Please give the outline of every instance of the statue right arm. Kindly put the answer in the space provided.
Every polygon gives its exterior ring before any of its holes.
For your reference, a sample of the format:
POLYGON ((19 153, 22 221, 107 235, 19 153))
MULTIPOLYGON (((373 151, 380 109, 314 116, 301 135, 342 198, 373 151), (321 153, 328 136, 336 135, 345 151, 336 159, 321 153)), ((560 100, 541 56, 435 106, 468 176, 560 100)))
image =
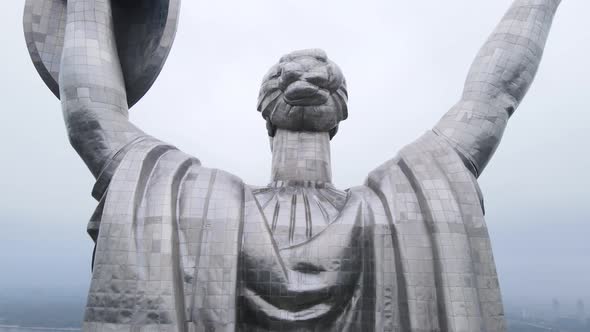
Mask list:
POLYGON ((127 144, 137 138, 146 135, 129 121, 127 99, 124 80, 118 55, 112 21, 111 0, 67 0, 67 21, 59 80, 62 108, 70 142, 96 178, 114 154, 127 144))
POLYGON ((491 158, 499 144, 508 120, 523 99, 533 80, 539 66, 553 19, 561 0, 514 0, 512 5, 498 26, 481 49, 470 69, 460 101, 446 113, 433 130, 449 141, 476 177, 480 175, 491 158))

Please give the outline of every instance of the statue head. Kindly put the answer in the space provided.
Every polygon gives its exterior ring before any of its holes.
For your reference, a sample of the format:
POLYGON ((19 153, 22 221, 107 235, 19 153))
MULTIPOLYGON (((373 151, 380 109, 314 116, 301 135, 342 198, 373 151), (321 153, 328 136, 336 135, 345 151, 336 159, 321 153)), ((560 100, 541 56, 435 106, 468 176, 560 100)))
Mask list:
POLYGON ((269 136, 273 138, 277 128, 294 131, 317 132, 330 132, 330 139, 336 134, 339 122, 346 119, 348 115, 346 82, 340 68, 328 58, 325 52, 319 49, 308 49, 293 52, 282 57, 278 64, 274 65, 264 77, 258 100, 258 110, 266 121, 269 136))

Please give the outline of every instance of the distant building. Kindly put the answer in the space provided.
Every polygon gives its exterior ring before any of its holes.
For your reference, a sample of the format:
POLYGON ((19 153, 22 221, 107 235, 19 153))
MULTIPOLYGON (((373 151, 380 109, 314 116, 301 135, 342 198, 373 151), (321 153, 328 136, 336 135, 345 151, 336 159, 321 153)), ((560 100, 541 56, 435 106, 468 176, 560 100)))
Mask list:
POLYGON ((579 321, 583 323, 586 321, 585 305, 582 299, 579 299, 577 302, 576 309, 577 307, 576 315, 579 321))
POLYGON ((552 307, 553 321, 557 321, 560 317, 560 304, 559 302, 555 297, 552 301, 552 307))

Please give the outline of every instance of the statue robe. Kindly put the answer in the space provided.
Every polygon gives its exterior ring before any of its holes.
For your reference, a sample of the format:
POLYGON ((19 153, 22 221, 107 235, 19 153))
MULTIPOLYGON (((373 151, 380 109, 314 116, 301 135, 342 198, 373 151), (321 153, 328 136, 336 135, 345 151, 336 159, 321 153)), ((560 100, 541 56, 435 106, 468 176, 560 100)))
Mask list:
POLYGON ((483 204, 476 179, 464 164, 460 156, 445 139, 430 131, 416 141, 402 149, 398 155, 370 173, 364 185, 340 192, 329 184, 275 184, 262 188, 246 185, 237 177, 222 171, 202 167, 197 159, 153 138, 145 137, 130 143, 115 155, 97 180, 93 194, 100 202, 89 224, 89 232, 96 242, 92 279, 84 320, 85 331, 388 331, 416 332, 437 331, 505 331, 499 287, 484 217, 483 204))

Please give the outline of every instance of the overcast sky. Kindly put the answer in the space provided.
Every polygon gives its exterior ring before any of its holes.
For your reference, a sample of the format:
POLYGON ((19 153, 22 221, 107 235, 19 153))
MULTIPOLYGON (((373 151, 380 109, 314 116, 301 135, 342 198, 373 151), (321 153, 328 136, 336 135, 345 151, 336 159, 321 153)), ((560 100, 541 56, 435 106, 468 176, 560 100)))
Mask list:
MULTIPOLYGON (((282 55, 296 49, 317 47, 325 49, 347 76, 350 118, 342 124, 332 146, 335 185, 343 188, 361 184, 367 174, 429 128, 457 101, 469 66, 476 53, 512 1, 508 0, 435 0, 413 1, 389 0, 298 0, 200 1, 183 1, 177 39, 164 70, 148 94, 131 111, 132 121, 147 132, 198 157, 206 166, 224 169, 255 185, 268 183, 271 161, 264 121, 256 111, 256 99, 262 76, 282 55)), ((568 303, 579 297, 590 298, 590 211, 590 155, 590 0, 564 0, 553 27, 540 71, 525 101, 511 119, 502 144, 480 180, 504 297, 509 300, 549 302, 555 296, 568 303)), ((3 1, 0 20, 2 41, 0 87, 2 100, 0 131, 3 152, 0 167, 0 288, 71 289, 72 293, 85 294, 90 276, 91 241, 85 233, 86 223, 97 203, 89 196, 94 179, 68 144, 58 101, 44 85, 30 61, 22 32, 23 1, 3 1)))

